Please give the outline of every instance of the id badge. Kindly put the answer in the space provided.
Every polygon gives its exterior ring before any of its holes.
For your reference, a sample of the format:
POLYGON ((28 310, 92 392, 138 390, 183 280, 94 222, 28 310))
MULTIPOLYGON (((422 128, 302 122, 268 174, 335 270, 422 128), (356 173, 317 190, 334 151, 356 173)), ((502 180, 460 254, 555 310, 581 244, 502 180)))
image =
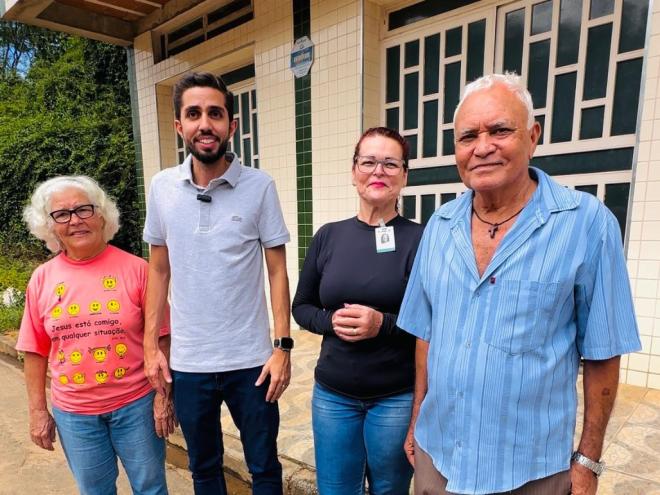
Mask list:
POLYGON ((395 251, 395 242, 394 227, 390 226, 382 226, 375 229, 375 237, 376 243, 377 253, 383 253, 395 251))

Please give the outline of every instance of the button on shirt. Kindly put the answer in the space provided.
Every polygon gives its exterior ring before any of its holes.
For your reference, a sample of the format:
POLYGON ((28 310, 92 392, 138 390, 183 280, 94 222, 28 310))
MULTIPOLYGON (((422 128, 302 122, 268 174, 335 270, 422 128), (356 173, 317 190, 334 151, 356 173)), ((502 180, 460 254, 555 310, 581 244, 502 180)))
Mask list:
POLYGON ((618 224, 611 212, 593 196, 564 188, 541 171, 530 167, 530 176, 539 182, 536 191, 512 228, 506 233, 483 275, 479 277, 471 240, 471 191, 440 208, 429 221, 420 244, 398 320, 398 326, 430 343, 428 358, 428 390, 417 419, 415 437, 420 447, 432 457, 435 466, 448 480, 447 491, 462 494, 480 494, 509 491, 535 479, 546 477, 569 468, 577 405, 576 381, 580 356, 590 360, 601 360, 641 349, 618 224))

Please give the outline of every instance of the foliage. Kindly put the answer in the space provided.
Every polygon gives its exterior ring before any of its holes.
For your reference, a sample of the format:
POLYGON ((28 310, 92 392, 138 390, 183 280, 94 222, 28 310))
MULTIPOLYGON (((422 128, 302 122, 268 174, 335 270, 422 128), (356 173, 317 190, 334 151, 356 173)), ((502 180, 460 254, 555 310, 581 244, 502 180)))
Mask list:
MULTIPOLYGON (((0 220, 0 252, 15 257, 45 258, 47 252, 41 242, 31 237, 22 221, 22 211, 37 183, 57 175, 82 174, 94 177, 116 201, 122 214, 122 227, 112 243, 135 254, 140 254, 140 232, 139 205, 135 173, 135 159, 125 50, 121 48, 89 40, 66 36, 23 26, 33 32, 31 64, 23 77, 13 74, 0 79, 0 220)), ((7 43, 7 39, 0 28, 0 43, 7 43)))
POLYGON ((15 259, 0 255, 0 292, 8 288, 14 288, 20 291, 21 296, 15 305, 7 307, 0 304, 0 333, 19 329, 24 307, 24 296, 26 287, 32 272, 39 263, 37 260, 23 260, 15 259))
POLYGON ((0 75, 5 78, 14 77, 23 73, 28 69, 33 59, 52 60, 56 59, 62 52, 62 46, 63 34, 43 29, 39 29, 20 23, 5 21, 0 21, 0 75))

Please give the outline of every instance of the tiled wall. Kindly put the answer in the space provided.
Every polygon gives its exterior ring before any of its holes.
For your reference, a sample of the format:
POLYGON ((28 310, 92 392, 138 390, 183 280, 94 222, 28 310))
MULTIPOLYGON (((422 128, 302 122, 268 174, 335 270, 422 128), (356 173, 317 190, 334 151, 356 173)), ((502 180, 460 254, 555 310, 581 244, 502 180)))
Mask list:
POLYGON ((351 184, 351 162, 353 150, 361 131, 361 73, 360 48, 361 28, 359 0, 341 0, 335 1, 311 0, 311 38, 315 45, 315 60, 312 70, 312 137, 314 213, 313 217, 314 231, 327 222, 339 220, 355 215, 357 211, 357 195, 351 184))
POLYGON ((626 383, 660 389, 660 119, 660 2, 652 2, 653 10, 649 24, 651 32, 647 48, 646 73, 637 159, 627 257, 637 316, 643 347, 641 352, 632 354, 623 360, 621 380, 626 383))

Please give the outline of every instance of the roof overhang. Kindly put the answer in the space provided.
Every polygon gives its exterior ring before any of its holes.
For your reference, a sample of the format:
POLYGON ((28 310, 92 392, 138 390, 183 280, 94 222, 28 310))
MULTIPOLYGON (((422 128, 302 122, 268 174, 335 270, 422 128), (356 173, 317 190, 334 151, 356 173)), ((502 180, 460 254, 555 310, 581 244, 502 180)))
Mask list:
POLYGON ((130 46, 137 36, 147 31, 154 29, 198 5, 210 2, 203 0, 0 0, 0 16, 5 20, 15 21, 124 46, 130 46))

